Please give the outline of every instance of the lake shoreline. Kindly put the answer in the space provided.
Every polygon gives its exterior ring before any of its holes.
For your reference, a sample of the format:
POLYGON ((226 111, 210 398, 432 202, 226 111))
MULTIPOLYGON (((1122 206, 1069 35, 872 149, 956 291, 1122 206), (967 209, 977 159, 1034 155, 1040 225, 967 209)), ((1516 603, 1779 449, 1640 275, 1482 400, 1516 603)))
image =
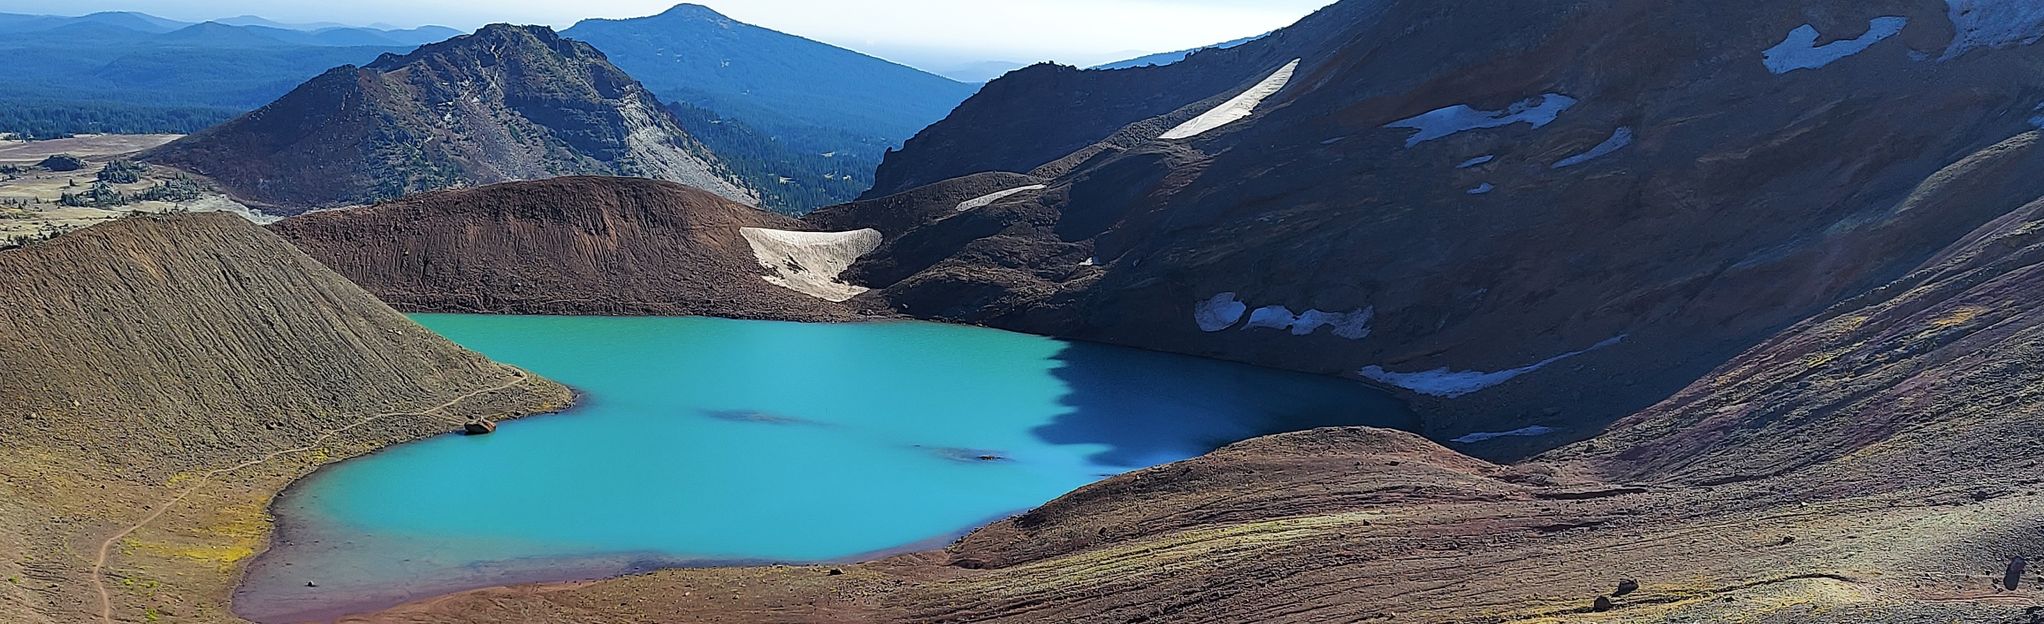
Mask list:
MULTIPOLYGON (((855 564, 942 549, 967 534, 1104 477, 1160 462, 1145 458, 1150 451, 1122 451, 1127 457, 1116 461, 1136 462, 1116 469, 1086 468, 1086 475, 1004 507, 996 513, 976 514, 970 521, 933 532, 921 538, 841 556, 813 557, 715 557, 683 556, 660 550, 596 552, 586 555, 540 556, 493 559, 455 568, 456 574, 445 576, 413 576, 399 572, 392 578, 404 581, 400 588, 381 590, 310 578, 308 573, 291 570, 295 557, 302 559, 307 544, 348 534, 344 531, 319 530, 301 516, 305 509, 292 509, 309 490, 319 488, 332 470, 346 470, 345 466, 385 461, 402 448, 465 442, 460 436, 448 435, 385 448, 343 464, 332 465, 292 482, 272 500, 268 510, 276 525, 265 548, 242 569, 230 604, 237 615, 257 622, 278 622, 340 617, 376 611, 408 603, 494 587, 578 583, 637 575, 676 568, 721 568, 771 566, 822 566, 855 564), (293 576, 288 582, 278 581, 280 574, 293 576), (301 587, 310 581, 320 587, 301 587), (325 596, 309 597, 311 591, 325 596)), ((760 331, 835 332, 848 328, 855 332, 877 330, 921 337, 896 348, 905 349, 912 359, 926 359, 933 356, 916 350, 935 348, 915 341, 950 334, 955 328, 980 330, 967 335, 977 340, 1024 341, 1028 344, 1058 345, 1055 351, 1113 349, 1087 343, 1076 343, 964 325, 924 323, 907 320, 889 319, 866 323, 825 325, 782 321, 758 322, 760 331)), ((915 445, 888 442, 893 454, 907 453, 915 461, 941 460, 971 474, 985 474, 978 471, 1019 469, 1002 444, 915 445), (951 448, 995 448, 1003 461, 963 462, 942 456, 942 449, 951 448)), ((622 335, 634 343, 653 340, 633 333, 673 322, 704 324, 709 327, 740 328, 751 322, 722 319, 668 319, 641 317, 515 317, 462 315, 457 318, 465 322, 494 323, 521 323, 620 324, 622 335)), ((1137 360, 1122 365, 1139 371, 1160 361, 1221 371, 1226 376, 1309 378, 1301 374, 1204 360, 1181 355, 1137 350, 1115 350, 1103 353, 1128 353, 1137 360)), ((706 411, 684 420, 691 426, 726 425, 755 427, 777 437, 812 428, 780 424, 797 422, 808 424, 816 414, 797 412, 798 418, 780 418, 776 409, 761 412, 775 417, 724 422, 706 411)), ((574 387, 575 401, 573 408, 545 415, 596 418, 608 399, 568 375, 546 373, 574 387)), ((550 431, 560 431, 562 418, 532 417, 475 443, 499 444, 522 435, 552 437, 526 431, 531 425, 552 423, 550 431)), ((1167 453, 1163 461, 1195 456, 1241 437, 1236 434, 1186 434, 1207 436, 1211 441, 1195 442, 1197 448, 1167 453)), ((1052 435, 1031 424, 1027 439, 1077 435, 1081 438, 1051 444, 1068 444, 1095 434, 1082 429, 1052 435)), ((1364 386, 1327 378, 1314 384, 1337 384, 1347 392, 1367 391, 1364 386)), ((1158 407, 1176 418, 1184 409, 1201 409, 1198 403, 1183 405, 1158 407)), ((486 348, 476 349, 494 357, 517 364, 517 357, 507 358, 486 348)), ((1097 460, 1113 455, 1107 451, 1085 451, 1097 460)), ((1101 409, 1097 408, 1060 407, 1057 414, 1070 410, 1101 409)), ((446 318, 421 318, 429 326, 446 318)), ((1116 368, 1095 370, 1093 374, 1113 374, 1116 368)), ((781 539, 797 533, 779 532, 772 539, 781 539)), ((463 343, 459 333, 440 332, 463 343)), ((1060 370, 1072 364, 1065 361, 1054 366, 1060 370)), ((899 414, 888 414, 883 420, 900 419, 899 414)), ((706 385, 719 385, 714 381, 701 381, 706 385)))

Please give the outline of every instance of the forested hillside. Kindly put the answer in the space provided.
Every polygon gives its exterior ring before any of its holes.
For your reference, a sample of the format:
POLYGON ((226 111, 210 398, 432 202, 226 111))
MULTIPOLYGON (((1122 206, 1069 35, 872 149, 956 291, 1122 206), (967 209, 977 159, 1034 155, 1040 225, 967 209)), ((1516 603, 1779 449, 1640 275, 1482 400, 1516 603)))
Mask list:
POLYGON ((381 30, 366 28, 324 28, 310 31, 268 26, 235 26, 215 22, 188 24, 136 13, 103 13, 77 17, 0 14, 0 114, 0 132, 50 138, 77 133, 189 133, 220 122, 279 97, 298 84, 340 64, 366 64, 387 52, 404 52, 424 42, 444 38, 442 29, 381 30))

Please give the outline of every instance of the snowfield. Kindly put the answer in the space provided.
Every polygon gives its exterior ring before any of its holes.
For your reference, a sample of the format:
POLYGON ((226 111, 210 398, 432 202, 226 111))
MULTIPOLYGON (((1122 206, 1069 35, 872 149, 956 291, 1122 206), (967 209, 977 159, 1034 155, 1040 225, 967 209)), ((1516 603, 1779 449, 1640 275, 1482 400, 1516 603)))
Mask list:
POLYGON ((1946 0, 1956 35, 1943 56, 1943 60, 1954 58, 1974 49, 2025 46, 2044 40, 2044 3, 2033 0, 1946 0))
POLYGON ((1202 331, 1212 333, 1224 331, 1238 323, 1247 312, 1247 305, 1239 300, 1236 292, 1224 292, 1197 303, 1193 313, 1195 322, 1202 331))
POLYGON ((1047 185, 1037 184, 1003 190, 963 202, 956 206, 956 212, 964 212, 988 206, 1001 200, 1025 192, 1044 190, 1047 185))
POLYGON ((1485 432, 1473 433, 1451 440, 1451 442, 1462 444, 1470 444, 1508 437, 1537 437, 1555 433, 1559 429, 1543 426, 1535 425, 1516 430, 1505 432, 1485 432))
POLYGON ((1821 35, 1815 26, 1806 24, 1791 31, 1783 41, 1763 53, 1763 63, 1773 74, 1784 74, 1798 70, 1819 68, 1864 51, 1872 46, 1901 32, 1909 21, 1906 17, 1890 16, 1871 19, 1867 32, 1858 38, 1839 40, 1820 46, 1816 44, 1821 35))
POLYGON ((1387 124, 1385 128, 1419 130, 1407 139, 1406 147, 1410 148, 1426 142, 1468 131, 1502 127, 1516 123, 1527 123, 1538 129, 1555 121, 1558 116, 1578 103, 1576 99, 1565 95, 1549 93, 1519 101, 1502 110, 1494 111, 1479 110, 1467 105, 1453 105, 1387 124))
POLYGON ((768 282, 827 301, 843 302, 865 292, 870 289, 845 283, 838 278, 859 258, 877 249, 882 244, 882 235, 878 230, 866 229, 847 232, 807 232, 742 227, 741 233, 751 246, 760 265, 771 273, 762 277, 768 282))
POLYGON ((1537 371, 1564 360, 1618 344, 1624 340, 1626 336, 1619 336, 1599 343, 1589 348, 1555 356, 1527 366, 1496 372, 1470 371, 1454 371, 1446 367, 1428 371, 1405 373, 1391 372, 1380 366, 1370 366, 1358 371, 1364 378, 1426 395, 1447 398, 1457 398, 1499 385, 1523 375, 1537 371))
POLYGON ((1244 329, 1260 328, 1287 331, 1296 336, 1309 336, 1323 328, 1331 328, 1336 336, 1352 340, 1361 340, 1371 333, 1370 324, 1375 314, 1374 308, 1367 308, 1345 313, 1332 312, 1310 309, 1303 313, 1293 314, 1287 306, 1275 305, 1257 309, 1251 313, 1249 322, 1244 329))
POLYGON ((1290 81, 1300 64, 1301 59, 1295 59, 1247 91, 1224 103, 1164 133, 1159 138, 1165 140, 1180 140, 1197 136, 1250 116, 1263 101, 1282 90, 1290 81))

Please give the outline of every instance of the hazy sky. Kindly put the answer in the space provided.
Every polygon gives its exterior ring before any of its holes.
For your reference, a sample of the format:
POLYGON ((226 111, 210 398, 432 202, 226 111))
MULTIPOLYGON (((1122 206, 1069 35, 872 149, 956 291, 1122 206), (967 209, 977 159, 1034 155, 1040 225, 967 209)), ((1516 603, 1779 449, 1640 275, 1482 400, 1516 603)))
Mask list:
MULTIPOLYGON (((1194 47, 1265 32, 1288 24, 1333 0, 696 0, 736 19, 885 56, 943 55, 966 60, 1105 62, 1129 51, 1158 52, 1194 47)), ((186 21, 251 14, 286 22, 388 23, 398 25, 442 24, 466 29, 490 22, 538 23, 564 28, 586 17, 633 17, 658 13, 680 0, 285 0, 0 0, 0 12, 72 14, 109 10, 135 10, 186 21)))

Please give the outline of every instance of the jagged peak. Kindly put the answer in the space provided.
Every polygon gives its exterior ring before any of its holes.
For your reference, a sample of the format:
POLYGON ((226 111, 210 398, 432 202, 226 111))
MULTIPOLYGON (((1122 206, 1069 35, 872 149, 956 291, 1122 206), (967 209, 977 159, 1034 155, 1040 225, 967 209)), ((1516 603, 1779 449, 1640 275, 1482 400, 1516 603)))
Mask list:
POLYGON ((391 70, 427 58, 478 45, 497 45, 519 47, 545 46, 561 54, 600 56, 594 49, 584 44, 563 38, 550 27, 542 25, 518 25, 506 23, 494 23, 482 27, 473 33, 426 45, 406 54, 387 53, 363 68, 381 71, 391 70))

